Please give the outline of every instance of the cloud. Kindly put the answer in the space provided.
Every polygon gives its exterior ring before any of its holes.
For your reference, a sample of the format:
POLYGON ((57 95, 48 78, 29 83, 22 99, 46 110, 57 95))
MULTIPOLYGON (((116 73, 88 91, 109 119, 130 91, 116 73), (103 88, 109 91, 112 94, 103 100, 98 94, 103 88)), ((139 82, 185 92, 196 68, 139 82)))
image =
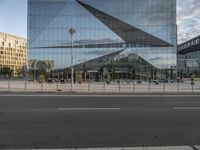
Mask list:
POLYGON ((177 0, 177 16, 178 34, 178 43, 181 43, 190 39, 198 35, 200 35, 200 1, 198 0, 177 0))

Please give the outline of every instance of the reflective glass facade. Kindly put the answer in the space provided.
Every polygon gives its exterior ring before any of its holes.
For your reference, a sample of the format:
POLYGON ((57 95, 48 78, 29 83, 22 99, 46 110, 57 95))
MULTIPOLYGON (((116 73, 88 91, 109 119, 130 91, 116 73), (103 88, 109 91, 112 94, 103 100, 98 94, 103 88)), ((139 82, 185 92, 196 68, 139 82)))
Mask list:
MULTIPOLYGON (((29 53, 29 60, 52 62, 51 65, 45 64, 49 70, 64 70, 71 67, 71 37, 68 31, 71 28, 77 30, 73 37, 73 52, 74 58, 73 63, 75 66, 76 70, 81 71, 90 72, 87 70, 97 70, 97 72, 103 72, 99 70, 105 70, 113 74, 121 72, 127 73, 127 78, 132 78, 136 76, 152 77, 160 76, 160 78, 168 77, 168 70, 176 69, 176 54, 177 56, 176 43, 177 36, 176 31, 176 0, 28 0, 28 31, 29 53)), ((38 66, 33 64, 28 66, 31 69, 38 69, 30 66, 38 66)))
POLYGON ((178 46, 178 75, 183 78, 184 77, 200 77, 200 36, 197 36, 190 40, 183 43, 178 46))

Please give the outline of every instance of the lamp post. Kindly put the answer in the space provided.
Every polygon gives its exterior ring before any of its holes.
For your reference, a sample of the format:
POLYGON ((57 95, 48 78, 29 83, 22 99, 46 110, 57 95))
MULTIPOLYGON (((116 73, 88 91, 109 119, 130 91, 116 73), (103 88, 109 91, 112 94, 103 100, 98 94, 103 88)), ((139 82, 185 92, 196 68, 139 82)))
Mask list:
POLYGON ((75 29, 71 28, 70 27, 69 32, 71 36, 71 92, 73 91, 74 79, 74 75, 73 77, 74 72, 73 59, 73 36, 75 33, 76 32, 75 29))

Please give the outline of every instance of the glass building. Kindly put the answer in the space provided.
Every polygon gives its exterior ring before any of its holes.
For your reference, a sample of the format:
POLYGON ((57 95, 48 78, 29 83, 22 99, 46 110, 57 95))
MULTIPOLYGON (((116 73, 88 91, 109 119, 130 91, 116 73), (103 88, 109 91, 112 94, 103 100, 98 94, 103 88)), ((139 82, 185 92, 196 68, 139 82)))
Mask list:
POLYGON ((76 31, 73 37, 73 65, 76 75, 78 74, 85 79, 94 78, 97 80, 108 78, 113 79, 157 79, 174 78, 176 74, 177 52, 176 45, 177 41, 176 26, 176 0, 28 0, 28 32, 29 54, 29 69, 33 71, 35 76, 41 70, 48 74, 57 74, 65 78, 70 77, 70 67, 72 67, 71 58, 71 37, 68 30, 72 27, 76 31))
POLYGON ((178 45, 178 59, 177 70, 178 74, 181 78, 186 77, 190 77, 194 78, 196 77, 200 77, 200 36, 198 36, 178 45))

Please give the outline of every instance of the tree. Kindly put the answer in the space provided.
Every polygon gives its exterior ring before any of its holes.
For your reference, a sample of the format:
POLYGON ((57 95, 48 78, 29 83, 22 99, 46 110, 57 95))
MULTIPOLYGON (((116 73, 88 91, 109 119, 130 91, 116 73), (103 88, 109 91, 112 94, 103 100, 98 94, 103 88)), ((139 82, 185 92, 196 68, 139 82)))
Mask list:
POLYGON ((42 73, 39 77, 39 81, 42 82, 46 81, 45 80, 45 78, 43 74, 42 73))
POLYGON ((22 75, 23 73, 23 72, 22 68, 17 68, 16 71, 18 77, 22 75))
POLYGON ((5 66, 2 68, 0 68, 0 74, 3 76, 11 76, 13 72, 13 71, 14 70, 9 67, 5 66))

